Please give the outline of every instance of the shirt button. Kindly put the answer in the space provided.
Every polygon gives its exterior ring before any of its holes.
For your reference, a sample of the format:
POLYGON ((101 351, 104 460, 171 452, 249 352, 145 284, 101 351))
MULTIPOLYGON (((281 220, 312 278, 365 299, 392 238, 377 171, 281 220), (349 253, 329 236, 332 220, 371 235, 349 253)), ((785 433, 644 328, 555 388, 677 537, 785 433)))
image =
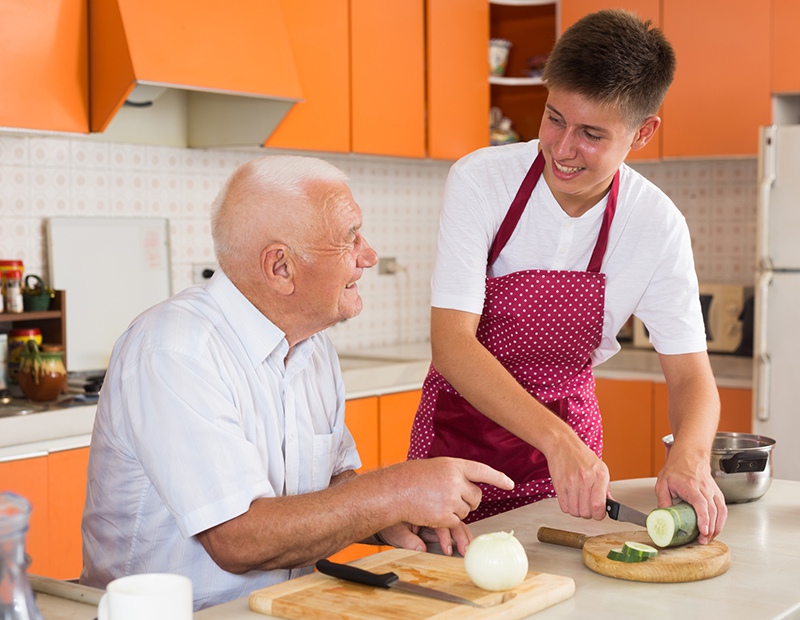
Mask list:
POLYGON ((564 227, 567 228, 571 227, 572 225, 572 220, 568 220, 564 223, 564 227))
POLYGON ((295 438, 293 434, 289 434, 287 437, 287 441, 290 442, 294 442, 294 438, 295 438))

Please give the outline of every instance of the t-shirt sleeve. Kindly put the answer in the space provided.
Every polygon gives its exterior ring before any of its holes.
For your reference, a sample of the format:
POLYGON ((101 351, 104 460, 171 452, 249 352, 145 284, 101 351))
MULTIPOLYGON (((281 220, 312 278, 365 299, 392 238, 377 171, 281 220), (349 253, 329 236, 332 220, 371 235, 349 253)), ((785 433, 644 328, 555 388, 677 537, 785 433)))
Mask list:
POLYGON ((683 216, 672 219, 662 232, 663 242, 661 257, 634 314, 643 321, 649 332, 651 342, 658 353, 672 355, 705 351, 707 347, 705 331, 700 304, 699 291, 688 227, 683 216))
POLYGON ((431 284, 431 306, 439 308, 452 309, 481 314, 484 302, 488 251, 495 234, 495 224, 490 210, 476 182, 468 176, 469 172, 457 164, 451 169, 446 183, 444 200, 439 225, 437 253, 431 284))

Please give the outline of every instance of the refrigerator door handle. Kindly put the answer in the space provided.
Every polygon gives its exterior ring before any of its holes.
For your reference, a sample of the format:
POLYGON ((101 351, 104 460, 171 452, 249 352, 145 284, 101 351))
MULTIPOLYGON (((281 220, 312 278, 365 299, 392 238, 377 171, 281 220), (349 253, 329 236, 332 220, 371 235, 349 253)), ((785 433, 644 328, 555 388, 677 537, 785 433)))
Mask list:
POLYGON ((759 274, 756 284, 757 289, 755 296, 756 304, 755 308, 754 351, 755 366, 754 397, 754 411, 758 420, 767 421, 770 416, 770 406, 769 397, 771 381, 771 363, 767 348, 767 301, 773 273, 765 271, 759 274))
POLYGON ((757 218, 757 258, 759 269, 772 269, 772 261, 769 255, 769 209, 772 188, 776 179, 776 152, 777 126, 773 125, 761 128, 761 146, 759 154, 759 188, 757 218))

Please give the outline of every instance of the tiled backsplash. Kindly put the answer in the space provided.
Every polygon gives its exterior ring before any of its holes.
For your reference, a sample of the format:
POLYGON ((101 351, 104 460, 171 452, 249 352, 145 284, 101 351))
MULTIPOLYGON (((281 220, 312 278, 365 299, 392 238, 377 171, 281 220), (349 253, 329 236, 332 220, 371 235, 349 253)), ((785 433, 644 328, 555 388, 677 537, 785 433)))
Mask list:
MULTIPOLYGON (((75 138, 2 135, 0 145, 0 258, 23 259, 26 271, 48 277, 44 221, 51 216, 165 217, 170 223, 173 288, 176 292, 192 284, 192 265, 214 262, 208 217, 210 204, 227 175, 240 163, 264 153, 260 151, 201 150, 104 143, 75 138)), ((400 270, 397 275, 379 275, 377 269, 367 270, 359 288, 364 299, 364 310, 358 318, 341 323, 328 331, 341 351, 427 340, 429 325, 429 281, 435 255, 438 215, 450 162, 314 153, 344 170, 349 176, 351 189, 364 214, 364 235, 382 256, 396 256, 400 270)), ((753 284, 755 253, 756 159, 672 161, 634 166, 663 189, 685 214, 691 228, 699 279, 706 282, 753 284)))

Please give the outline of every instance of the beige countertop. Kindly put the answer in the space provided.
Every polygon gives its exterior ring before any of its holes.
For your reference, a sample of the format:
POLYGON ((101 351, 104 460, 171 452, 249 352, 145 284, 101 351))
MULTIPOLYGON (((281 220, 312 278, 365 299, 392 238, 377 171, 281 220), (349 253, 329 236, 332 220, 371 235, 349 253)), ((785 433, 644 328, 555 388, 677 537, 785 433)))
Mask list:
MULTIPOLYGON (((430 364, 430 343, 421 343, 383 347, 357 351, 341 351, 340 358, 347 399, 420 389, 430 364)), ((48 451, 69 449, 88 446, 94 418, 95 404, 9 417, 0 417, 0 461, 48 451)), ((595 367, 595 375, 599 378, 630 380, 663 381, 657 354, 649 350, 626 348, 609 360, 595 367)), ((752 359, 732 356, 711 355, 712 367, 720 387, 750 388, 752 384, 752 359)))
MULTIPOLYGON (((539 620, 562 618, 587 618, 708 620, 716 618, 784 619, 800 617, 800 564, 797 560, 797 550, 800 546, 800 482, 775 480, 766 495, 756 502, 730 505, 728 522, 719 538, 731 551, 732 563, 727 572, 715 578, 687 583, 644 583, 616 579, 597 574, 584 567, 580 550, 541 543, 535 538, 538 527, 545 526, 581 532, 589 535, 628 530, 637 526, 608 520, 596 521, 576 519, 561 512, 555 499, 545 500, 472 524, 474 534, 512 530, 525 547, 531 570, 571 577, 576 583, 576 592, 572 597, 532 616, 539 620)), ((48 595, 40 599, 45 620, 93 620, 95 612, 92 597, 79 590, 82 604, 48 595)), ((612 494, 619 501, 646 512, 655 506, 654 478, 611 482, 612 494)), ((195 620, 254 620, 269 617, 249 610, 247 597, 194 613, 195 620)))

